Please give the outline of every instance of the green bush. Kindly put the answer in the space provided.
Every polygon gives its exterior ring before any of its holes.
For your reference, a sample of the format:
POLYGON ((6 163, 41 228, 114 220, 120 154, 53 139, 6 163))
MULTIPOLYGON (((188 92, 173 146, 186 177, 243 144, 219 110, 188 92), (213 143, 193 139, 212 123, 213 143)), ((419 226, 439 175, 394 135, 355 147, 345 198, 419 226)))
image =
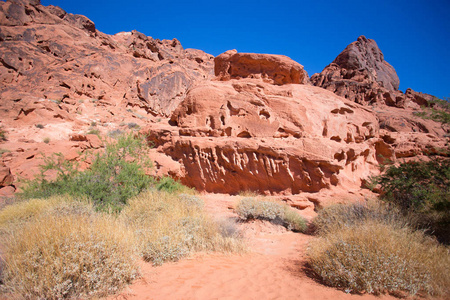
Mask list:
POLYGON ((301 216, 289 206, 270 201, 265 201, 250 197, 246 197, 239 201, 235 209, 236 213, 244 220, 258 219, 270 221, 270 222, 284 226, 290 230, 304 232, 307 227, 305 219, 301 216))
POLYGON ((0 126, 0 142, 2 141, 6 141, 7 139, 6 132, 3 128, 3 127, 0 126))
POLYGON ((343 205, 336 205, 320 210, 318 215, 313 221, 319 237, 311 241, 308 248, 309 265, 322 281, 328 285, 340 288, 348 292, 362 293, 364 292, 378 294, 387 292, 391 293, 406 292, 411 294, 422 293, 434 295, 449 295, 450 277, 448 271, 450 264, 450 257, 448 249, 425 235, 420 231, 416 231, 409 226, 409 219, 405 218, 398 210, 386 204, 374 202, 343 205))
POLYGON ((413 214, 417 215, 418 225, 424 228, 430 226, 433 233, 442 241, 447 243, 450 242, 450 159, 433 159, 429 161, 403 163, 398 166, 392 165, 376 180, 380 185, 383 192, 380 198, 387 202, 395 204, 406 214, 413 214))
POLYGON ((414 114, 416 115, 423 118, 428 119, 430 119, 443 124, 450 124, 450 102, 447 100, 443 100, 436 98, 435 99, 429 102, 430 106, 429 108, 424 108, 422 112, 416 113, 414 114))
POLYGON ((185 193, 193 190, 185 186, 179 182, 175 180, 170 177, 161 177, 155 184, 156 189, 160 191, 165 191, 171 193, 185 193))
POLYGON ((34 180, 27 182, 20 197, 25 198, 45 198, 57 194, 67 194, 79 197, 86 197, 92 200, 97 209, 111 211, 120 211, 129 198, 136 196, 152 182, 151 178, 145 174, 145 167, 149 167, 150 163, 146 155, 146 147, 143 140, 130 134, 118 137, 117 141, 106 143, 104 150, 89 157, 92 161, 90 169, 80 172, 76 163, 64 160, 61 154, 56 155, 46 159, 41 175, 34 180), (45 173, 49 170, 54 170, 58 173, 56 179, 52 181, 46 180, 45 173))

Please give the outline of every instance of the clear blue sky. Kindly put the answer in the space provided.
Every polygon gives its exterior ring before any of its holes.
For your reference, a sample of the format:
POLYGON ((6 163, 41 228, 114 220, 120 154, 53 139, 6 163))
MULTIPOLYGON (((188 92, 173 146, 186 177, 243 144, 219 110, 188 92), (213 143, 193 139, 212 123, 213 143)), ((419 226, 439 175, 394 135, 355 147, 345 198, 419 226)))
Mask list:
POLYGON ((350 0, 268 1, 264 0, 192 1, 144 1, 130 0, 126 1, 104 0, 41 0, 43 5, 56 5, 71 13, 85 15, 95 23, 98 30, 110 34, 134 29, 154 38, 163 39, 177 38, 185 48, 193 48, 200 49, 215 56, 229 49, 236 49, 240 52, 249 52, 282 54, 290 57, 304 66, 310 76, 314 73, 319 72, 327 65, 350 43, 356 40, 358 36, 363 35, 377 42, 387 61, 395 68, 400 79, 400 90, 404 91, 409 87, 415 90, 435 95, 441 98, 450 96, 450 0, 424 0, 358 1, 350 0))

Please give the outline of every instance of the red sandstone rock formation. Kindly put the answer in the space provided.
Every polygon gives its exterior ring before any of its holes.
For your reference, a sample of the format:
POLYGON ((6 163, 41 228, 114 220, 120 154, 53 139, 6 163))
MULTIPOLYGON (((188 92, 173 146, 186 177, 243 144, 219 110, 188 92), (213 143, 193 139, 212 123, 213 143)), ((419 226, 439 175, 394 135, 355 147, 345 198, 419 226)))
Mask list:
POLYGON ((287 57, 282 55, 276 55, 249 53, 239 53, 235 50, 230 50, 221 54, 214 59, 215 67, 214 65, 215 74, 219 80, 225 80, 241 78, 261 78, 265 81, 279 85, 294 83, 299 84, 307 83, 309 78, 308 74, 304 71, 303 66, 287 57))
POLYGON ((159 41, 135 31, 110 36, 97 31, 93 22, 83 16, 70 14, 55 6, 44 7, 37 1, 24 1, 9 1, 0 3, 0 54, 0 92, 2 96, 2 109, 19 112, 33 97, 58 101, 86 99, 101 100, 114 105, 120 104, 124 107, 140 107, 156 114, 168 115, 184 97, 187 91, 197 81, 207 79, 212 75, 213 57, 199 50, 185 50, 177 40, 167 41, 159 41))
MULTIPOLYGON (((371 145, 378 141, 378 121, 371 112, 356 104, 348 101, 320 88, 304 85, 275 86, 252 78, 222 82, 209 82, 191 89, 186 98, 172 114, 170 122, 179 129, 165 133, 166 138, 158 144, 158 150, 169 155, 182 164, 187 175, 180 179, 184 183, 209 192, 237 193, 243 190, 253 190, 271 194, 297 194, 301 192, 317 192, 324 188, 354 186, 359 186, 362 178, 367 177, 377 164, 377 151, 371 145)), ((163 136, 163 132, 149 126, 150 136, 163 136)))
POLYGON ((36 0, 9 0, 0 4, 0 125, 7 131, 8 141, 0 143, 3 154, 0 159, 0 196, 11 195, 17 186, 17 176, 29 178, 37 174, 43 153, 63 152, 65 159, 78 160, 82 151, 101 148, 101 141, 92 132, 96 130, 102 134, 140 127, 155 148, 151 150, 156 176, 169 175, 202 191, 234 193, 247 189, 277 195, 297 208, 311 208, 322 205, 320 194, 327 198, 364 197, 358 189, 367 177, 378 173, 378 165, 388 160, 411 159, 424 154, 435 154, 447 146, 449 129, 435 122, 418 118, 412 114, 421 105, 427 105, 432 96, 408 90, 404 94, 398 91, 398 78, 393 68, 385 61, 375 42, 361 37, 341 54, 323 72, 312 77, 312 82, 320 87, 308 85, 308 76, 301 65, 284 56, 242 53, 228 51, 215 58, 199 50, 184 49, 178 40, 157 40, 135 31, 111 36, 99 32, 92 21, 83 16, 72 15, 55 6, 44 7, 36 0), (213 77, 213 61, 217 78, 213 77))
POLYGON ((388 62, 384 60, 384 56, 374 40, 368 39, 361 35, 356 41, 347 46, 345 50, 337 56, 333 62, 324 69, 321 73, 315 74, 311 77, 311 81, 314 85, 322 87, 346 98, 361 104, 379 105, 379 104, 404 108, 417 108, 421 105, 427 105, 429 100, 433 100, 433 96, 421 93, 417 93, 410 89, 404 94, 398 90, 399 84, 399 79, 395 70, 388 62))

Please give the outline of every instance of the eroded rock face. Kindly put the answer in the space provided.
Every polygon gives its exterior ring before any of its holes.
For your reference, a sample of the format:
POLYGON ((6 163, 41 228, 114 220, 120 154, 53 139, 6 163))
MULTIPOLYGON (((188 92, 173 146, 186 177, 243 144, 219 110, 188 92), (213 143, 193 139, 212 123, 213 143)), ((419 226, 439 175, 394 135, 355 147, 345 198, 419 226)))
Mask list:
POLYGON ((215 74, 219 80, 226 80, 240 78, 261 78, 265 81, 278 85, 288 84, 292 83, 297 84, 304 84, 308 82, 309 76, 304 70, 303 66, 287 57, 282 55, 276 55, 249 53, 239 53, 235 50, 230 50, 221 54, 214 59, 215 66, 214 67, 215 74))
POLYGON ((321 73, 313 76, 314 86, 308 85, 308 76, 301 65, 284 56, 227 51, 215 59, 201 50, 184 49, 178 40, 157 40, 136 31, 120 33, 112 36, 99 32, 88 18, 71 14, 55 6, 43 7, 38 0, 12 0, 0 3, 0 125, 7 135, 7 141, 0 141, 0 197, 11 196, 20 186, 17 177, 31 178, 38 173, 43 154, 61 152, 66 160, 77 161, 83 151, 102 151, 102 141, 94 134, 99 132, 103 136, 141 128, 152 146, 151 157, 155 162, 154 175, 159 176, 169 175, 198 190, 236 194, 246 189, 274 195, 296 207, 311 210, 324 205, 322 199, 361 199, 367 197, 358 190, 367 177, 378 173, 380 163, 416 158, 425 154, 436 154, 448 145, 449 128, 413 115, 420 105, 428 105, 432 96, 408 90, 404 94, 398 91, 398 79, 392 67, 386 63, 375 42, 361 37, 340 55, 321 73))
POLYGON ((399 84, 399 79, 395 70, 388 62, 384 60, 384 56, 374 40, 368 39, 361 35, 356 41, 347 46, 345 50, 337 56, 335 60, 320 73, 315 74, 311 77, 311 81, 314 85, 322 87, 333 92, 338 95, 361 104, 381 105, 385 105, 404 108, 417 108, 421 105, 426 105, 428 101, 423 101, 433 96, 414 92, 411 89, 409 93, 404 94, 398 90, 399 84))
POLYGON ((183 165, 186 175, 180 180, 186 184, 208 192, 237 193, 244 190, 252 190, 270 194, 297 194, 301 192, 317 192, 323 189, 361 184, 360 179, 374 169, 376 164, 376 148, 369 146, 368 141, 375 139, 378 134, 378 121, 370 112, 358 105, 340 98, 329 92, 319 88, 307 85, 278 86, 251 79, 241 79, 222 82, 209 82, 191 89, 186 98, 174 112, 171 117, 171 124, 177 126, 178 132, 159 131, 148 128, 152 136, 164 135, 164 141, 159 144, 158 150, 165 153, 183 165))
POLYGON ((353 79, 358 80, 358 77, 364 74, 369 82, 377 82, 380 86, 385 88, 390 91, 394 90, 398 90, 399 84, 399 79, 395 70, 389 63, 384 60, 384 56, 383 54, 374 40, 368 39, 361 35, 356 41, 347 46, 345 50, 337 56, 333 63, 343 69, 346 69, 349 73, 346 74, 347 79, 353 79))
POLYGON ((135 31, 110 36, 97 31, 93 22, 84 16, 70 14, 55 6, 44 7, 37 1, 9 1, 0 3, 0 92, 3 109, 18 111, 24 107, 22 101, 29 96, 57 101, 72 100, 103 100, 112 105, 120 105, 124 107, 140 107, 154 114, 168 115, 184 97, 188 89, 196 83, 212 76, 213 57, 199 50, 185 50, 177 40, 167 41, 157 40, 135 31))

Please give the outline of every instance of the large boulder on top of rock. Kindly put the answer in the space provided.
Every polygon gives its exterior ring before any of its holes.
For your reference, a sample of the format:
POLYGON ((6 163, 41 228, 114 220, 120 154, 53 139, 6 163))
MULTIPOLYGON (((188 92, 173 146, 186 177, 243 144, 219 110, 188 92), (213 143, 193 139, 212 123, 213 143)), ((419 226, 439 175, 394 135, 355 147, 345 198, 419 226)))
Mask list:
POLYGON ((215 74, 219 80, 224 80, 244 78, 260 78, 267 82, 278 85, 289 84, 303 84, 307 83, 309 79, 308 75, 303 66, 286 56, 280 55, 261 54, 251 53, 239 53, 235 50, 230 50, 221 54, 214 59, 215 67, 214 66, 215 74))

